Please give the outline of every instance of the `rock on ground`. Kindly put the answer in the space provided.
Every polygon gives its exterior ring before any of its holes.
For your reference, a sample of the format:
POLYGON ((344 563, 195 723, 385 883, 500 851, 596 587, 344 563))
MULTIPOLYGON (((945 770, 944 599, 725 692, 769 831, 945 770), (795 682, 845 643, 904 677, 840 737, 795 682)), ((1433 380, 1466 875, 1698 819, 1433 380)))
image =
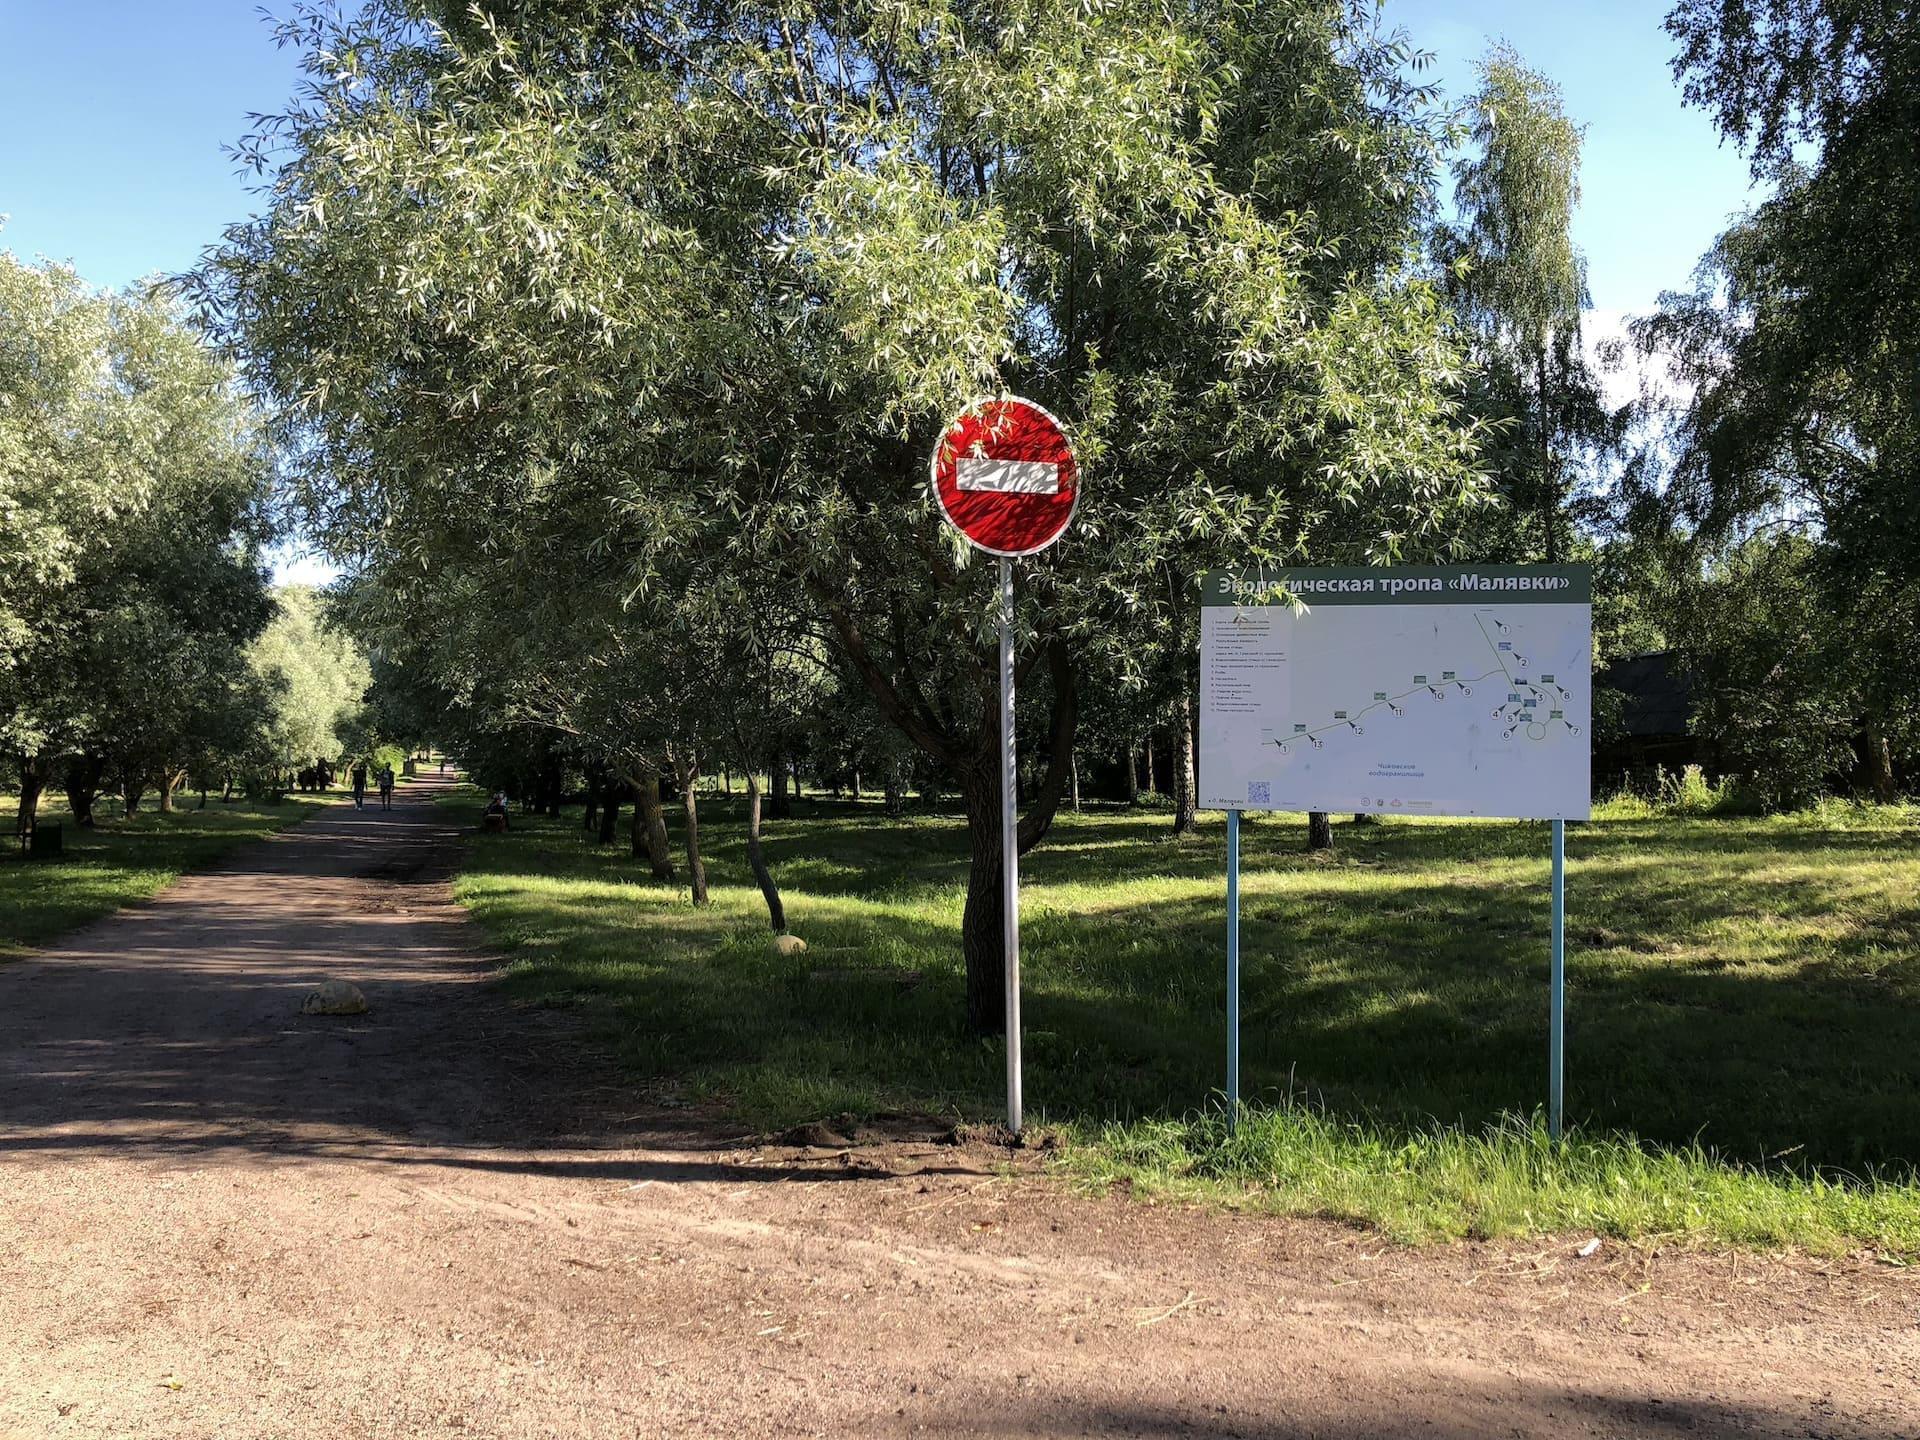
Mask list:
POLYGON ((301 1013, 308 1015, 353 1015, 366 1013, 369 1007, 363 993, 359 988, 349 982, 338 980, 327 980, 306 995, 301 1006, 301 1013))

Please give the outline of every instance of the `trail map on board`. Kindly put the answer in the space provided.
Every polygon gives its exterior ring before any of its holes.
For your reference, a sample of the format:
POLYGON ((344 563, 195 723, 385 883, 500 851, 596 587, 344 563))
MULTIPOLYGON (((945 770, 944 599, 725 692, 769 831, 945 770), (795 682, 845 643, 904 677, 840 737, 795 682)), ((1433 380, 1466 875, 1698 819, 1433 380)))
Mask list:
POLYGON ((1591 634, 1590 574, 1584 567, 1482 566, 1283 570, 1208 574, 1203 581, 1200 768, 1201 804, 1218 808, 1584 819, 1590 815, 1591 634))

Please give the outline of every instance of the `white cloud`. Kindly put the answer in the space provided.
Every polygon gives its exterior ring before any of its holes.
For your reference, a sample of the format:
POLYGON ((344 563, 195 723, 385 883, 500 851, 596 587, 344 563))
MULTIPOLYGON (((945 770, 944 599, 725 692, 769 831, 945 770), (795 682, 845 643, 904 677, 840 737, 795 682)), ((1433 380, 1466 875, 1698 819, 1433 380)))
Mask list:
POLYGON ((1690 397, 1691 387, 1674 378, 1663 358, 1641 356, 1632 344, 1626 327, 1639 313, 1609 308, 1596 308, 1585 311, 1582 318, 1582 342, 1588 360, 1601 380, 1606 402, 1613 409, 1640 398, 1644 390, 1682 400, 1690 397), (1602 352, 1611 346, 1618 349, 1612 363, 1602 352))
POLYGON ((275 550, 270 556, 273 583, 277 586, 298 585, 318 588, 331 584, 342 572, 337 565, 311 552, 283 547, 275 550))

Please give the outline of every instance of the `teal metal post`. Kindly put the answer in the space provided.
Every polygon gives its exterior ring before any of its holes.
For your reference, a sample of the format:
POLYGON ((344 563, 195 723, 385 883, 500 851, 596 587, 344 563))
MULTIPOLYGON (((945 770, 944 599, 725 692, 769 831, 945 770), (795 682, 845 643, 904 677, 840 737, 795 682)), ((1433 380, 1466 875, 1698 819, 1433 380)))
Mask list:
POLYGON ((1550 1058, 1549 1133, 1554 1142, 1561 1139, 1563 1128, 1565 1049, 1564 865, 1564 820, 1556 818, 1552 822, 1550 1021, 1550 1058))
POLYGON ((1240 1049, 1240 948, 1239 940, 1240 810, 1227 811, 1227 1085, 1228 1119, 1230 1129, 1237 1125, 1239 1105, 1240 1049))

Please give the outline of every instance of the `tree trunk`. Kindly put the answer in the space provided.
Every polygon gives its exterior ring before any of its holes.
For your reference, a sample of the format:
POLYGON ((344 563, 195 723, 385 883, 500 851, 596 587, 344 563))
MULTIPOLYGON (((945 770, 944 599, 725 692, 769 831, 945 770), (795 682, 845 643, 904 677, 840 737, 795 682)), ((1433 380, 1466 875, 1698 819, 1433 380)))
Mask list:
POLYGON ((696 906, 703 906, 709 903, 708 887, 700 847, 697 797, 698 759, 690 758, 678 770, 685 825, 685 843, 692 903, 696 906))
POLYGON ((597 765, 590 765, 585 768, 583 831, 588 834, 594 834, 598 829, 598 818, 604 794, 610 793, 610 782, 603 768, 597 765))
POLYGON ((1071 804, 1073 811, 1077 814, 1081 812, 1080 774, 1078 773, 1077 750, 1070 762, 1071 804))
POLYGON ((77 825, 82 828, 94 828, 94 806, 99 790, 104 763, 96 756, 82 755, 69 761, 66 769, 65 788, 71 812, 77 825))
POLYGON ((1541 509, 1545 530, 1544 555, 1547 564, 1558 564, 1558 496, 1552 461, 1549 401, 1547 387, 1547 342, 1543 341, 1537 364, 1537 379, 1540 413, 1541 509))
POLYGON ((1124 799, 1129 806, 1138 805, 1140 794, 1136 761, 1137 756, 1130 743, 1128 748, 1123 755, 1121 768, 1124 776, 1124 799))
POLYGON ((179 778, 176 772, 163 768, 156 778, 159 797, 159 809, 162 814, 172 814, 174 809, 173 797, 179 778))
POLYGON ((1884 804, 1895 798, 1895 784, 1888 737, 1877 725, 1868 725, 1865 734, 1866 766, 1870 788, 1876 799, 1884 804))
POLYGON ((643 781, 629 782, 634 805, 631 829, 632 854, 636 858, 647 857, 653 878, 670 881, 677 877, 661 806, 658 778, 650 775, 643 781))
POLYGON ((852 799, 857 802, 861 800, 862 796, 861 774, 857 766, 852 772, 851 795, 852 799))
POLYGON ((1185 833, 1194 826, 1196 815, 1193 734, 1190 714, 1191 700, 1183 692, 1174 711, 1172 764, 1175 807, 1173 833, 1177 836, 1185 833))
POLYGON ((1153 733, 1150 729, 1147 734, 1143 750, 1144 772, 1144 788, 1148 794, 1159 794, 1155 772, 1155 762, 1153 733))
POLYGON ((1314 811, 1309 813, 1308 822, 1308 847, 1309 851, 1333 849, 1333 839, 1330 818, 1327 812, 1314 811))
POLYGON ((1192 757, 1193 789, 1196 807, 1198 803, 1199 784, 1202 778, 1200 760, 1200 723, 1199 704, 1190 702, 1187 706, 1188 715, 1187 738, 1192 757))
POLYGON ((601 797, 597 844, 610 845, 614 842, 621 806, 621 798, 613 776, 609 774, 603 781, 601 797))
POLYGON ((889 818, 900 819, 905 810, 905 766, 899 759, 888 760, 885 775, 885 813, 889 818))
POLYGON ((21 758, 19 766, 20 786, 16 827, 18 834, 24 836, 32 832, 37 822, 37 808, 45 787, 51 766, 43 757, 21 758))
POLYGON ((129 817, 136 812, 145 789, 145 783, 139 779, 129 778, 123 781, 122 796, 125 817, 129 817))
MULTIPOLYGON (((1004 968, 999 897, 1000 826, 997 728, 985 713, 965 740, 942 725, 920 697, 906 698, 868 648, 857 623, 832 596, 824 596, 826 613, 850 658, 884 714, 959 784, 967 809, 970 844, 969 884, 962 925, 969 1025, 979 1034, 1003 1030, 1002 996, 1004 968)), ((1048 832, 1064 790, 1076 736, 1078 708, 1077 677, 1066 642, 1055 638, 1044 645, 1053 701, 1046 775, 1030 811, 1018 825, 1017 844, 1022 851, 1039 842, 1048 832)))
POLYGON ((770 930, 777 935, 786 933, 786 921, 781 894, 765 861, 761 840, 761 795, 753 769, 749 767, 746 776, 748 811, 747 848, 749 863, 768 910, 770 930))
POLYGON ((1003 931, 1000 796, 997 776, 991 763, 970 768, 959 777, 968 825, 970 860, 962 929, 968 1027, 977 1035, 1005 1034, 1005 956, 1003 931))
POLYGON ((774 819, 787 819, 791 817, 791 804, 788 791, 788 759, 783 751, 775 755, 770 774, 771 794, 769 804, 769 816, 774 819))

